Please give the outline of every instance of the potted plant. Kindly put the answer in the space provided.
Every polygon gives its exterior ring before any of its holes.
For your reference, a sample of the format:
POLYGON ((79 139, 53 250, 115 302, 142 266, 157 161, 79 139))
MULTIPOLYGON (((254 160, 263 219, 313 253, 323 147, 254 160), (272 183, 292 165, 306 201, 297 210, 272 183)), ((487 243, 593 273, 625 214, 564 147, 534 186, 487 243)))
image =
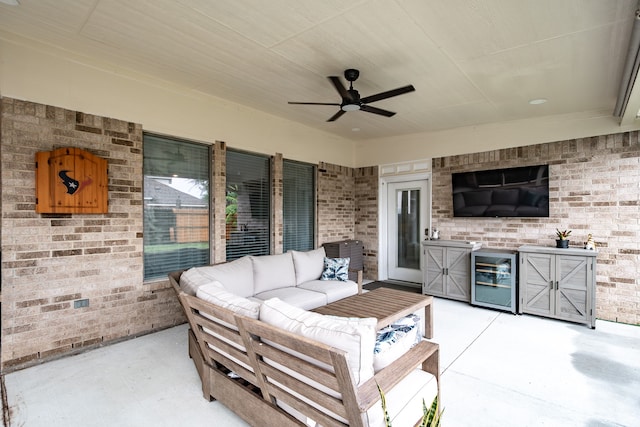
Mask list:
POLYGON ((568 248, 569 246, 569 242, 570 242, 568 238, 571 233, 571 230, 565 230, 561 231, 558 229, 556 229, 556 237, 557 235, 556 243, 556 247, 559 248, 568 248))
MULTIPOLYGON (((438 396, 436 396, 429 407, 423 399, 423 416, 417 427, 439 427, 441 422, 441 416, 444 410, 441 411, 439 405, 438 396)), ((392 427, 391 421, 388 414, 385 395, 378 384, 376 384, 381 398, 381 403, 385 419, 385 427, 392 427)))

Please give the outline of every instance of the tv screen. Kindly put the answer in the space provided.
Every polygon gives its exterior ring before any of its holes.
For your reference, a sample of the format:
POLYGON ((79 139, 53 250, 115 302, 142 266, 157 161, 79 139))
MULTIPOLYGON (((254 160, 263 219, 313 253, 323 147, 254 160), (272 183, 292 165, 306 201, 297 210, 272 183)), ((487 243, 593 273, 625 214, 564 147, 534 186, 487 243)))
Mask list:
POLYGON ((452 173, 453 207, 454 217, 549 217, 549 170, 548 165, 531 166, 470 172, 452 173))

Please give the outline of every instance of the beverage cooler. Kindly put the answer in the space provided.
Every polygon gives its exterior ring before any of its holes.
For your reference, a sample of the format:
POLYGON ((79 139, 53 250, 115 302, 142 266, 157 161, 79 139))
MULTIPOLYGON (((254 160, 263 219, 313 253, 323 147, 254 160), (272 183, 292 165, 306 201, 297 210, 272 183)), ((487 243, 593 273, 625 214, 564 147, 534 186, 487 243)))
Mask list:
POLYGON ((483 249, 471 252, 471 304, 481 306, 517 313, 517 251, 483 249))

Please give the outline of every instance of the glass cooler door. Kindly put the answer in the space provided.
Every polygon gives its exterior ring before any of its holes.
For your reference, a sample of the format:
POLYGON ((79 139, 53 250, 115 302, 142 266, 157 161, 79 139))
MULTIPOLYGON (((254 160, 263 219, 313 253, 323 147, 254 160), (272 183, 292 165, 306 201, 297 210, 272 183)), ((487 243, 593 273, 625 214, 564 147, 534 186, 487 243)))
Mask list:
POLYGON ((472 304, 509 311, 516 313, 516 275, 515 271, 516 267, 516 254, 512 252, 498 253, 491 253, 480 251, 472 252, 472 304))

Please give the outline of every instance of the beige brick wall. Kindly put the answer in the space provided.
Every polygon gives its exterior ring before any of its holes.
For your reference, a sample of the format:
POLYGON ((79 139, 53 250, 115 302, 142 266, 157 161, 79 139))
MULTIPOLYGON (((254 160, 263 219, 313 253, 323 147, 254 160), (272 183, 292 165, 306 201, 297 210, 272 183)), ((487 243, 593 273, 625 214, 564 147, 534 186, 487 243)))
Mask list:
POLYGON ((270 227, 271 227, 271 254, 282 254, 284 245, 283 210, 283 158, 282 154, 278 153, 272 158, 271 167, 271 179, 272 201, 272 211, 270 227))
POLYGON ((378 166, 359 168, 355 170, 355 198, 356 202, 355 223, 355 238, 363 241, 364 251, 364 278, 372 280, 376 280, 378 276, 378 201, 379 181, 378 166))
POLYGON ((378 275, 377 261, 378 243, 378 166, 354 169, 342 166, 324 163, 319 163, 318 170, 317 190, 318 194, 318 247, 324 243, 349 239, 357 239, 363 241, 364 279, 376 280, 378 275))
POLYGON ((355 210, 355 184, 353 168, 324 163, 320 163, 318 167, 317 192, 318 216, 318 247, 324 243, 354 238, 355 210))
POLYGON ((609 135, 434 159, 433 164, 433 226, 441 230, 441 238, 482 241, 488 247, 515 249, 522 244, 555 245, 555 229, 572 229, 572 245, 582 246, 589 233, 593 234, 598 248, 596 306, 598 318, 640 325, 640 255, 640 146, 637 132, 609 135), (550 164, 550 218, 452 218, 451 173, 455 172, 540 164, 550 164))
POLYGON ((2 171, 2 318, 2 367, 4 371, 111 341, 148 332, 185 322, 174 292, 165 281, 153 284, 143 284, 142 252, 142 125, 2 97, 1 159, 2 171), (96 215, 80 214, 35 214, 35 152, 70 146, 81 148, 108 160, 109 213, 96 215), (89 299, 89 307, 74 309, 74 300, 89 299))

